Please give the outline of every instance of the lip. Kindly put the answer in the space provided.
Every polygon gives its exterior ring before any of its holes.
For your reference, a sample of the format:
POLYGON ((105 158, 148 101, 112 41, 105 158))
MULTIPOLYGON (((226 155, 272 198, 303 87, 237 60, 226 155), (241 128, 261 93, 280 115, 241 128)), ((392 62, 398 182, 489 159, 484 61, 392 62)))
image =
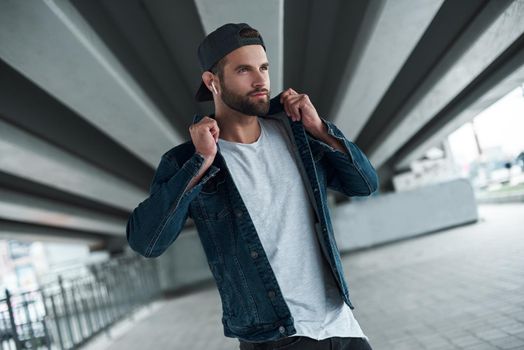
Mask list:
POLYGON ((250 96, 256 96, 254 97, 259 96, 267 96, 267 93, 265 92, 260 93, 253 94, 250 96))

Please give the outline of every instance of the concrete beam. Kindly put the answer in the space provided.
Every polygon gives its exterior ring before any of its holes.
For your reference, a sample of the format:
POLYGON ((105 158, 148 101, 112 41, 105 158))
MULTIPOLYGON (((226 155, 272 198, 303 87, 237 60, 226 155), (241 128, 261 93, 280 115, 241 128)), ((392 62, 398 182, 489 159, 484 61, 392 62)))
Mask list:
POLYGON ((129 211, 135 208, 138 203, 147 197, 148 193, 111 174, 84 161, 26 132, 0 120, 0 166, 3 172, 26 179, 100 202, 111 206, 129 211))
POLYGON ((70 243, 86 245, 92 247, 105 246, 105 239, 95 234, 89 234, 81 232, 65 230, 60 228, 46 227, 35 225, 28 225, 19 223, 5 222, 0 222, 0 239, 3 240, 11 240, 10 239, 29 242, 41 241, 42 242, 65 243, 70 243))
POLYGON ((95 1, 71 0, 83 17, 104 41, 114 54, 175 128, 183 131, 182 136, 189 136, 186 132, 196 110, 200 111, 201 107, 194 98, 195 92, 199 85, 200 71, 197 59, 197 44, 205 36, 195 4, 190 0, 181 1, 163 0, 101 0, 95 1))
POLYGON ((351 139, 356 139, 390 85, 415 47, 436 14, 444 0, 395 0, 393 1, 382 1, 382 6, 374 6, 370 9, 380 11, 378 18, 376 13, 367 12, 366 16, 370 16, 374 22, 372 27, 363 26, 364 30, 372 32, 359 34, 361 38, 356 45, 358 49, 345 68, 352 71, 342 73, 347 79, 346 87, 342 84, 337 95, 331 113, 340 129, 351 139))
POLYGON ((420 136, 420 141, 413 143, 399 154, 395 166, 396 169, 407 168, 414 161, 422 157, 427 150, 437 145, 444 140, 454 131, 464 124, 472 119, 487 108, 521 85, 524 80, 524 49, 521 49, 516 55, 509 60, 491 76, 480 84, 474 92, 453 108, 449 110, 447 114, 441 117, 441 122, 436 125, 430 130, 420 136))
POLYGON ((379 167, 391 157, 395 152, 456 98, 460 94, 524 33, 524 8, 522 1, 513 1, 502 13, 498 10, 508 2, 502 1, 488 2, 483 11, 455 43, 420 87, 411 97, 397 115, 402 118, 376 147, 368 153, 373 164, 379 167), (497 18, 493 19, 493 14, 497 14, 497 18), (490 22, 487 26, 485 22, 490 22))
POLYGON ((53 98, 0 59, 0 118, 44 140, 50 140, 55 145, 73 154, 130 182, 143 189, 147 189, 154 173, 154 169, 138 159, 119 144, 81 117, 53 98))
POLYGON ((278 94, 283 87, 283 0, 267 0, 263 1, 245 0, 195 0, 206 35, 225 23, 246 23, 259 30, 264 40, 267 54, 270 65, 271 95, 272 97, 278 94))
POLYGON ((64 204, 58 202, 0 188, 0 219, 5 220, 21 222, 45 226, 50 226, 83 231, 94 232, 104 235, 124 236, 126 223, 125 220, 64 204))
POLYGON ((162 114, 77 11, 68 1, 62 0, 28 1, 4 0, 0 4, 0 57, 46 91, 110 136, 139 158, 155 168, 160 155, 175 144, 180 143, 182 139, 162 114))

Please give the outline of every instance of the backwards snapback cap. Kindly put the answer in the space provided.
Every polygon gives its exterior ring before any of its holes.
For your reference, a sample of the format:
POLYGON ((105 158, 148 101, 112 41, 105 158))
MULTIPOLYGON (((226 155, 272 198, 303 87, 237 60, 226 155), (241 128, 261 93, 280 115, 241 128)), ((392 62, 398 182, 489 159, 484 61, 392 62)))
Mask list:
MULTIPOLYGON (((256 37, 242 37, 239 33, 244 29, 254 29, 245 23, 228 23, 218 28, 214 31, 207 35, 198 47, 198 56, 202 72, 210 70, 218 61, 232 51, 242 46, 258 44, 266 49, 262 38, 260 35, 256 37)), ((197 101, 206 101, 213 100, 212 94, 202 80, 202 82, 195 96, 197 101)))

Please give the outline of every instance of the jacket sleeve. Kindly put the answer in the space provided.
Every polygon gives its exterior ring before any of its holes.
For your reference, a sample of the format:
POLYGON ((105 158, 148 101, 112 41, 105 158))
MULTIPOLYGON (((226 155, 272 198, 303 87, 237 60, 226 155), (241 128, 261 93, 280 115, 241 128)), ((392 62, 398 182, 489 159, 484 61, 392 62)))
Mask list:
POLYGON ((133 250, 146 257, 156 257, 162 254, 176 239, 183 228, 189 214, 189 204, 198 194, 203 184, 209 180, 220 169, 212 164, 196 185, 186 191, 187 186, 193 177, 197 175, 204 162, 203 156, 195 152, 180 168, 175 159, 170 158, 167 154, 163 155, 156 171, 150 187, 150 195, 135 208, 128 219, 126 230, 127 241, 133 250))
POLYGON ((365 196, 370 195, 378 189, 378 175, 368 159, 363 152, 359 149, 357 145, 347 139, 341 131, 337 128, 335 124, 321 117, 322 122, 327 125, 328 134, 333 136, 342 142, 345 147, 347 154, 336 149, 322 141, 315 138, 306 132, 310 146, 314 154, 320 153, 327 159, 325 168, 328 188, 332 189, 348 196, 365 196))

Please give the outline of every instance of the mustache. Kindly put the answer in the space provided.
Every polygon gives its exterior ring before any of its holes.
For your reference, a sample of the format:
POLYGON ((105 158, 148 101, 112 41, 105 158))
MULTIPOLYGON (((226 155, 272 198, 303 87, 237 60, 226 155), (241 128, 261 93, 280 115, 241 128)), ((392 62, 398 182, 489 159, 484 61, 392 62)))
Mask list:
POLYGON ((267 94, 269 94, 269 90, 265 89, 259 89, 255 90, 251 92, 248 94, 249 96, 263 92, 267 94))

